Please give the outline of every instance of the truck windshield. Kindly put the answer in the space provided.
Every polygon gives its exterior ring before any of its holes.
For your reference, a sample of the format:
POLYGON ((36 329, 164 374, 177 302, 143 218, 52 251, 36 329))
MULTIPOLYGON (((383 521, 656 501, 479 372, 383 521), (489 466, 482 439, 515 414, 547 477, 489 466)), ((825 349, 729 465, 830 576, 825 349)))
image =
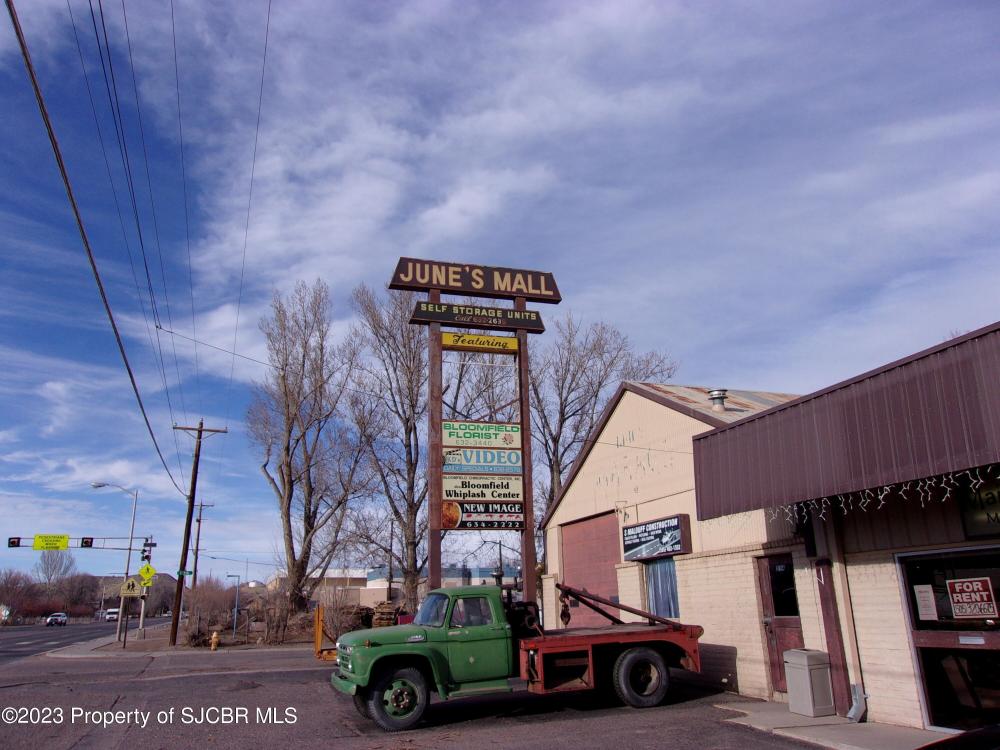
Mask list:
POLYGON ((443 624, 448 602, 448 597, 442 594, 430 594, 420 607, 417 614, 414 619, 414 624, 419 625, 435 627, 439 627, 443 624))

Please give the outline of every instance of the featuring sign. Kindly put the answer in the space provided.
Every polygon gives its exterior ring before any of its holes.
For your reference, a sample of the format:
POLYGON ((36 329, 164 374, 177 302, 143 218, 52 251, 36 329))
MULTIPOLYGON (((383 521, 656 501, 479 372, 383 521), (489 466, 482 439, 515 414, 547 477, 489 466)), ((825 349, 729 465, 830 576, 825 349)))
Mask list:
POLYGON ((442 347, 446 350, 473 351, 491 353, 505 353, 516 354, 518 350, 518 338, 510 336, 497 336, 472 333, 442 332, 442 347))
POLYGON ((988 619, 997 617, 997 606, 989 576, 973 578, 946 580, 953 616, 957 619, 988 619))
POLYGON ((689 519, 687 513, 676 516, 624 527, 622 531, 623 539, 624 561, 648 559, 677 554, 685 554, 690 552, 690 540, 689 519))
POLYGON ((496 474, 511 475, 520 475, 522 471, 522 455, 520 450, 474 448, 445 449, 443 471, 448 473, 492 475, 496 474))
POLYGON ((513 299, 517 297, 549 303, 557 303, 562 300, 552 273, 494 267, 400 257, 388 288, 395 289, 426 290, 437 289, 445 293, 513 299))
POLYGON ((443 529, 525 529, 523 506, 519 503, 469 503, 443 502, 441 524, 443 529))
POLYGON ((512 502, 523 502, 523 479, 521 475, 504 475, 482 476, 454 474, 443 476, 443 499, 454 501, 468 501, 472 500, 512 502))
POLYGON ((936 602, 932 584, 919 584, 913 586, 915 600, 917 605, 918 617, 921 621, 935 621, 939 619, 937 612, 936 602))
POLYGON ((416 305, 409 321, 412 324, 423 324, 438 323, 454 327, 514 330, 524 329, 529 333, 543 333, 545 329, 540 313, 532 310, 519 311, 512 308, 470 304, 439 303, 420 301, 416 305))
POLYGON ((120 597, 138 597, 142 593, 139 583, 133 578, 129 578, 124 582, 120 588, 120 597))
POLYGON ((469 447, 521 448, 521 429, 519 424, 475 422, 444 420, 442 424, 442 438, 444 446, 469 447))
POLYGON ((967 538, 982 537, 1000 537, 1000 479, 988 479, 981 484, 975 492, 968 490, 963 494, 960 503, 964 528, 967 538))
POLYGON ((138 571, 139 577, 146 579, 150 579, 156 575, 157 571, 151 564, 147 563, 141 567, 138 571))
POLYGON ((34 535, 33 549, 46 551, 51 550, 68 550, 69 546, 69 535, 34 535))

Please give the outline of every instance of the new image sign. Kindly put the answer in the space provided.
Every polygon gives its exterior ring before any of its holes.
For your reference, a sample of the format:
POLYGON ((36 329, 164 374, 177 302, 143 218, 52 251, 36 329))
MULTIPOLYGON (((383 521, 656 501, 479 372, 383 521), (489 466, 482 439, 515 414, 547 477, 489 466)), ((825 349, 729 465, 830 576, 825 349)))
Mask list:
POLYGON ((523 502, 523 479, 521 475, 502 475, 486 476, 455 474, 451 475, 445 474, 443 478, 443 499, 453 501, 480 501, 523 502))
POLYGON ((530 333, 544 333, 544 326, 540 313, 533 310, 516 311, 512 308, 473 304, 438 303, 422 301, 417 303, 409 321, 412 324, 422 324, 439 323, 443 325, 457 327, 506 330, 514 331, 522 329, 530 333))
POLYGON ((521 449, 521 429, 519 424, 455 421, 444 420, 442 424, 442 442, 444 446, 455 447, 478 447, 508 449, 521 449))
POLYGON ((523 506, 519 503, 460 503, 451 501, 442 503, 442 529, 525 529, 523 506))
POLYGON ((990 578, 986 577, 954 579, 946 581, 949 598, 954 618, 959 619, 992 619, 997 617, 997 606, 990 578))
POLYGON ((642 560, 678 554, 690 553, 690 538, 689 521, 687 513, 644 523, 622 527, 624 561, 642 560))
POLYGON ((498 474, 509 475, 520 475, 522 471, 522 455, 520 450, 512 449, 464 448, 444 449, 444 459, 443 472, 448 473, 490 475, 498 474))

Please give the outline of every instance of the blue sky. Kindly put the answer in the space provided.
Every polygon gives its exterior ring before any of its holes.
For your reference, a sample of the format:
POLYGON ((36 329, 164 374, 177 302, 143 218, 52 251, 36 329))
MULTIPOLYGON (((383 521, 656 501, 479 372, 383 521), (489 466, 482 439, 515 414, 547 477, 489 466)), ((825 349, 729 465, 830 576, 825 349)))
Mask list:
MULTIPOLYGON (((557 311, 618 324, 642 347, 663 349, 679 361, 678 383, 805 393, 995 320, 1000 264, 1000 52, 996 44, 1000 7, 993 3, 480 3, 427 1, 407 4, 275 2, 272 15, 237 349, 252 358, 264 355, 257 324, 273 291, 320 276, 334 289, 340 331, 350 326, 347 292, 358 283, 383 284, 401 254, 553 271, 565 300, 557 311)), ((128 497, 88 488, 95 479, 141 488, 138 532, 157 536, 157 567, 175 570, 185 505, 151 450, 85 261, 10 26, 0 27, 0 87, 3 133, 0 203, 0 537, 44 532, 116 537, 127 533, 128 497)), ((105 6, 149 262, 165 326, 165 284, 174 330, 192 334, 192 296, 198 338, 229 349, 234 338, 266 9, 263 1, 175 4, 190 221, 185 231, 169 4, 126 4, 159 236, 156 249, 119 2, 105 6)), ((211 508, 202 539, 210 554, 259 562, 250 575, 263 578, 274 558, 275 512, 241 423, 258 365, 237 359, 230 388, 230 357, 198 347, 162 334, 172 414, 134 284, 65 2, 35 0, 18 8, 93 244, 155 427, 175 473, 185 484, 192 442, 170 431, 171 420, 229 426, 230 434, 207 442, 200 488, 211 508)), ((87 4, 71 0, 122 210, 129 211, 87 4)), ((93 573, 116 572, 123 562, 116 553, 79 551, 78 564, 93 573)), ((35 553, 3 549, 0 566, 31 567, 35 553)), ((206 560, 216 574, 241 571, 242 564, 206 560)))

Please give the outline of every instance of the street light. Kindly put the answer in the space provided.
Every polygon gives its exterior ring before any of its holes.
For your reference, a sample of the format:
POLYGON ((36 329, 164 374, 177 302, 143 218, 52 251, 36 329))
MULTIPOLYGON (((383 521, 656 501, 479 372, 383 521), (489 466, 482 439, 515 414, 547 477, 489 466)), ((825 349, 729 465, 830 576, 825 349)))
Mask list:
POLYGON ((239 596, 240 578, 239 574, 227 574, 227 578, 237 578, 234 610, 233 627, 233 637, 235 642, 236 636, 238 612, 239 596))
MULTIPOLYGON (((139 493, 139 489, 131 490, 116 484, 96 481, 91 483, 92 488, 97 489, 109 487, 117 489, 133 497, 130 531, 128 550, 123 582, 127 581, 130 573, 130 567, 131 555, 134 538, 134 530, 138 497, 139 493)), ((120 600, 119 615, 117 619, 116 630, 116 639, 121 640, 122 616, 125 611, 125 597, 121 595, 120 600)), ((145 605, 145 600, 143 597, 142 605, 143 609, 145 605)), ((128 623, 126 621, 125 626, 127 630, 128 623)))

